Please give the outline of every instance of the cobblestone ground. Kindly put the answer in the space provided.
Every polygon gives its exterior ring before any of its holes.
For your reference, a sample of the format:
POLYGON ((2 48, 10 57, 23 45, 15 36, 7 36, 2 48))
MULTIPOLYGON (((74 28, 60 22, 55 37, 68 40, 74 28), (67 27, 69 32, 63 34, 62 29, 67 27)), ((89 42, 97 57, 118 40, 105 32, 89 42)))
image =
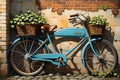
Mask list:
POLYGON ((99 78, 92 76, 86 75, 88 74, 80 75, 73 75, 69 74, 65 75, 59 75, 47 74, 49 75, 44 75, 40 76, 42 75, 38 76, 12 76, 2 80, 120 80, 120 78, 99 78))

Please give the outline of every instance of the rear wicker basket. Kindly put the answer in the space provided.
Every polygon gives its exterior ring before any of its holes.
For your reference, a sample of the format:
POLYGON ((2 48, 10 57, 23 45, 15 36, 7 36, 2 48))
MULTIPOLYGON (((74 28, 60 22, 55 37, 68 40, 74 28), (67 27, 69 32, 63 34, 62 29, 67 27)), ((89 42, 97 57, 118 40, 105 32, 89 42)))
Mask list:
POLYGON ((103 31, 104 27, 102 26, 92 25, 88 25, 87 28, 90 35, 91 36, 102 36, 103 35, 103 31))
POLYGON ((19 36, 28 35, 38 35, 40 30, 41 24, 27 24, 24 26, 20 26, 16 25, 17 32, 19 36))

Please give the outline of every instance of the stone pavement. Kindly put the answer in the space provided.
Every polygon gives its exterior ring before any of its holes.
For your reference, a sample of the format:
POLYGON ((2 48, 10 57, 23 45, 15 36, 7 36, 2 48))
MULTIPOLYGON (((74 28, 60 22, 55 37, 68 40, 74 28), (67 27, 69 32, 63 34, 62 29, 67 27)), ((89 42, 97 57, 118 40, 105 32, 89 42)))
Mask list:
POLYGON ((56 75, 50 74, 46 75, 32 76, 12 76, 2 80, 120 80, 120 78, 100 78, 92 76, 89 76, 88 74, 80 75, 75 74, 77 75, 72 75, 68 73, 69 74, 63 75, 56 75))

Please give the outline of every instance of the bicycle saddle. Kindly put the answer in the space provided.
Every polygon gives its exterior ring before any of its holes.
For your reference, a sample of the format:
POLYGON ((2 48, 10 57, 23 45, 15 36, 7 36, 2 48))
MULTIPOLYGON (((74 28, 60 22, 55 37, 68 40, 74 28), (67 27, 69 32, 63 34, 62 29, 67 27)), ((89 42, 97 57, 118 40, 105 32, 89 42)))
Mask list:
POLYGON ((47 31, 48 32, 52 31, 57 28, 57 25, 52 25, 46 24, 42 26, 41 25, 41 29, 47 31))

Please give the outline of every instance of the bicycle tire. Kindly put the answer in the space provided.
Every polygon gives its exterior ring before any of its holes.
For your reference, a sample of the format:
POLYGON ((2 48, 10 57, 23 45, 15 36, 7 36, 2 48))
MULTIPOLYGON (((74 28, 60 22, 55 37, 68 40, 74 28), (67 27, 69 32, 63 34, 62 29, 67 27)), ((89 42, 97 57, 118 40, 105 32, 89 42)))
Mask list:
POLYGON ((90 44, 87 48, 85 54, 85 61, 86 67, 88 71, 91 75, 95 75, 102 76, 102 75, 106 76, 112 72, 116 67, 118 63, 118 57, 117 52, 115 48, 112 44, 113 43, 111 43, 108 41, 104 39, 102 40, 98 40, 93 42, 94 48, 98 51, 102 58, 103 59, 100 59, 96 58, 95 54, 93 54, 93 52, 90 47, 90 44))
MULTIPOLYGON (((30 76, 36 75, 41 72, 43 71, 44 63, 45 62, 32 60, 26 58, 25 55, 26 57, 28 53, 33 53, 42 43, 36 39, 32 38, 24 38, 22 39, 21 39, 14 45, 10 51, 10 63, 13 68, 18 74, 23 75, 32 75, 30 76)), ((46 53, 47 51, 45 46, 43 47, 41 48, 43 49, 39 49, 35 54, 46 53)))

